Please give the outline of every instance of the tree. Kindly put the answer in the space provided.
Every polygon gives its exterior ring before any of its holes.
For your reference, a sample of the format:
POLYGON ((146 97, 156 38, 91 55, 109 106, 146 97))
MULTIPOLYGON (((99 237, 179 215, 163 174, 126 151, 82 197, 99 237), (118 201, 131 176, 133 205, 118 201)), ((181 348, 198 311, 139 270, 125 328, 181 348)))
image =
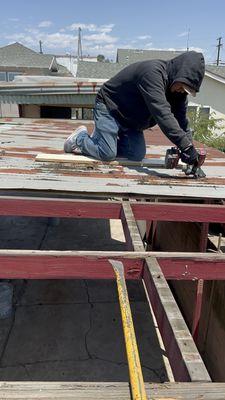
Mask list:
POLYGON ((100 62, 104 62, 105 60, 105 56, 101 54, 100 53, 97 57, 97 61, 100 62))
POLYGON ((190 127, 193 131, 193 138, 198 141, 210 147, 213 147, 225 152, 225 128, 223 123, 225 122, 222 118, 216 118, 214 112, 209 115, 204 115, 201 111, 201 107, 196 111, 188 111, 188 115, 190 127))

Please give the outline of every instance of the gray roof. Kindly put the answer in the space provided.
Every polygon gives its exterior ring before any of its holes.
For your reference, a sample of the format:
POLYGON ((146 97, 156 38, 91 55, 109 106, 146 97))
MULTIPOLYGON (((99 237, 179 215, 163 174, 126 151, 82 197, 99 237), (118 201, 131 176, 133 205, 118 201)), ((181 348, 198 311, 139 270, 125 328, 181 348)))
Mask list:
MULTIPOLYGON (((167 51, 139 50, 134 50, 118 49, 118 55, 124 55, 120 57, 124 61, 123 63, 119 62, 113 63, 98 62, 80 61, 78 62, 77 77, 79 78, 102 79, 109 79, 117 73, 127 65, 138 61, 142 61, 148 59, 160 59, 167 60, 172 58, 182 53, 182 52, 167 51), (125 54, 129 55, 125 63, 124 58, 125 54)), ((225 79, 225 66, 206 65, 206 71, 225 79)))
POLYGON ((109 79, 117 73, 127 65, 135 62, 142 61, 148 59, 160 59, 167 60, 177 56, 183 52, 175 51, 167 51, 145 50, 123 49, 118 49, 117 54, 117 62, 112 63, 100 62, 79 61, 77 71, 77 77, 82 78, 109 79))
POLYGON ((208 65, 206 65, 206 71, 223 78, 225 78, 225 66, 208 65))
POLYGON ((173 58, 183 53, 185 51, 180 51, 158 50, 153 50, 131 49, 118 49, 117 52, 117 62, 120 63, 127 64, 133 63, 139 61, 155 59, 168 60, 173 58))
MULTIPOLYGON (((38 53, 26 47, 21 44, 16 42, 16 43, 11 44, 0 48, 0 68, 2 67, 7 68, 5 67, 24 68, 33 68, 48 69, 52 61, 53 56, 38 53)), ((67 69, 59 64, 58 63, 59 74, 71 75, 67 69)))
POLYGON ((124 66, 123 64, 114 63, 98 62, 82 61, 78 61, 77 75, 75 75, 79 78, 108 79, 110 78, 120 71, 124 66))

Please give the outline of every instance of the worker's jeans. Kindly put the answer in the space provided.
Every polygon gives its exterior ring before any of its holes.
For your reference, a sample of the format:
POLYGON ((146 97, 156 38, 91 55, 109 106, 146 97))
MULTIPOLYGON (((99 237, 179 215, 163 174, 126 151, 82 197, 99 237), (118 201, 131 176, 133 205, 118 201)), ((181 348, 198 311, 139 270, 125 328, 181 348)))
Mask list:
POLYGON ((82 132, 77 136, 76 142, 83 154, 92 156, 103 161, 109 161, 113 160, 117 157, 125 157, 131 160, 140 161, 145 157, 146 151, 145 139, 142 131, 122 128, 114 118, 112 117, 104 104, 97 101, 94 110, 94 116, 95 128, 91 137, 86 132, 82 132))

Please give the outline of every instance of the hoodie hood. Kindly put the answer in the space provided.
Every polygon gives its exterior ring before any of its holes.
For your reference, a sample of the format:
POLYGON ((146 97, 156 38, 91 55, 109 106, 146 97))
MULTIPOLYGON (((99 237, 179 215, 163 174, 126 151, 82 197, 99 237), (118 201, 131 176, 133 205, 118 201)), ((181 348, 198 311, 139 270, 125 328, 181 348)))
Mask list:
POLYGON ((193 51, 188 52, 184 53, 167 62, 167 67, 169 82, 170 87, 174 82, 182 82, 194 89, 197 93, 199 90, 204 76, 205 70, 205 65, 204 58, 203 54, 193 51))

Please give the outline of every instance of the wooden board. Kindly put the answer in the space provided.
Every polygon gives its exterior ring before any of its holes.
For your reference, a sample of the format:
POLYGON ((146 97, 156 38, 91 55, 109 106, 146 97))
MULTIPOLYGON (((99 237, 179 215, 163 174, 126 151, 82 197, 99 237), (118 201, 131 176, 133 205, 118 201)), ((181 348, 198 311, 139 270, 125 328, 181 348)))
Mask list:
POLYGON ((157 259, 153 257, 147 257, 144 269, 143 278, 147 293, 158 324, 159 328, 168 356, 175 380, 183 382, 192 381, 200 381, 204 382, 211 381, 210 377, 198 352, 191 335, 183 318, 161 269, 157 259))
MULTIPOLYGON (((6 400, 29 400, 33 399, 40 400, 97 400, 131 400, 130 393, 130 389, 128 383, 124 382, 119 383, 109 382, 58 382, 0 382, 0 398, 6 400)), ((225 383, 197 383, 178 383, 146 384, 146 389, 149 400, 225 400, 225 383)))
POLYGON ((118 158, 114 161, 106 162, 101 161, 97 159, 87 156, 71 154, 64 154, 40 153, 36 155, 35 161, 40 162, 63 163, 71 163, 79 165, 83 165, 101 164, 113 165, 118 166, 118 165, 125 166, 140 166, 161 167, 165 168, 164 160, 158 159, 150 159, 146 158, 139 162, 126 159, 127 158, 118 158))

